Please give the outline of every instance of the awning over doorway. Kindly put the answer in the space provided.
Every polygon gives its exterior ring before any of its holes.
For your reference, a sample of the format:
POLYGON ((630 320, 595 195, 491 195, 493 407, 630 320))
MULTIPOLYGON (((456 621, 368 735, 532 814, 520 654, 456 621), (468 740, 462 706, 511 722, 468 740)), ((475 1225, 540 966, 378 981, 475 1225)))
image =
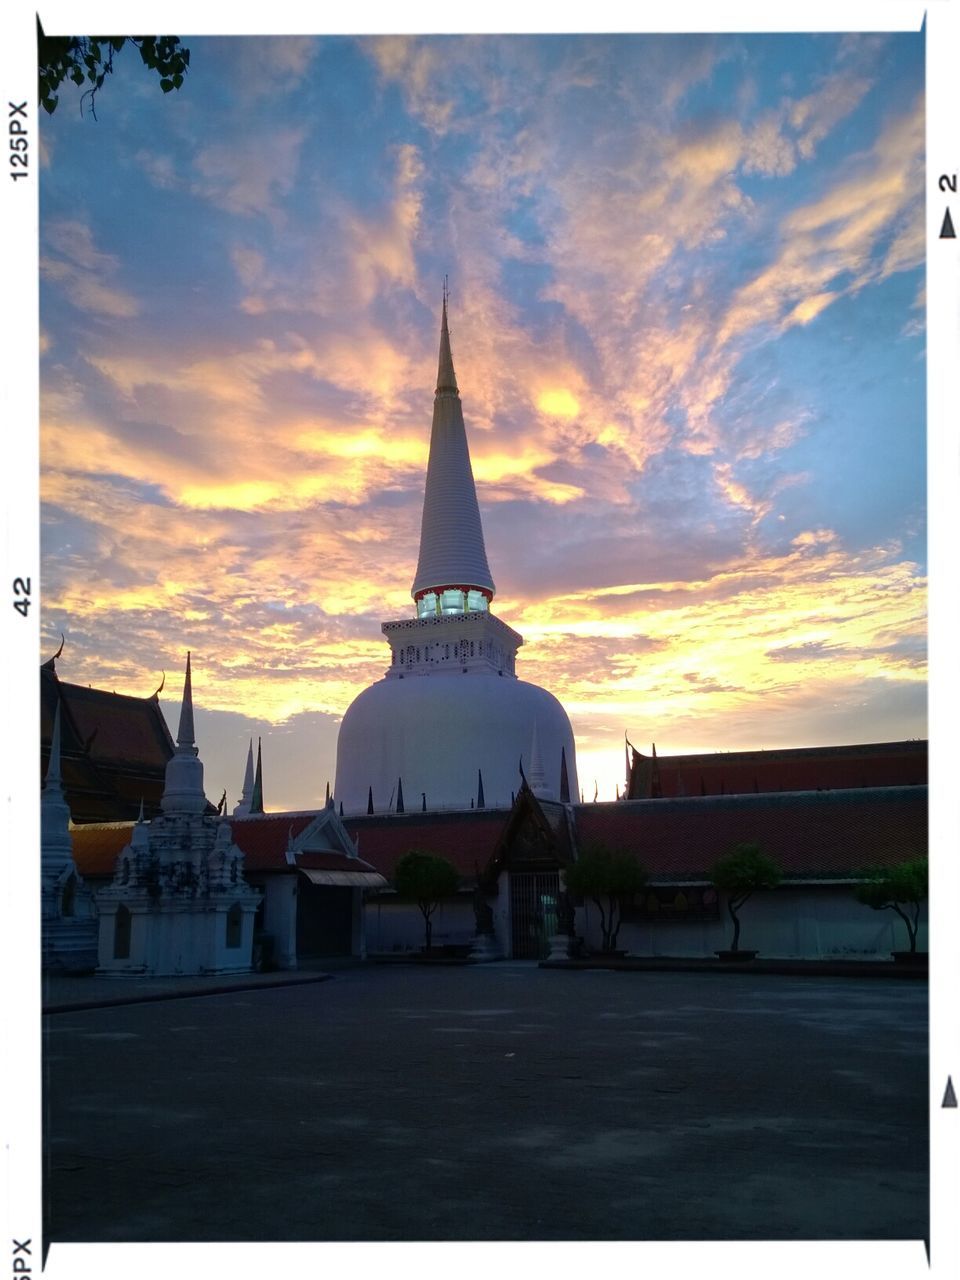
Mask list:
POLYGON ((299 870, 315 885, 356 887, 373 890, 387 887, 388 882, 382 875, 374 871, 317 870, 300 867, 299 870))

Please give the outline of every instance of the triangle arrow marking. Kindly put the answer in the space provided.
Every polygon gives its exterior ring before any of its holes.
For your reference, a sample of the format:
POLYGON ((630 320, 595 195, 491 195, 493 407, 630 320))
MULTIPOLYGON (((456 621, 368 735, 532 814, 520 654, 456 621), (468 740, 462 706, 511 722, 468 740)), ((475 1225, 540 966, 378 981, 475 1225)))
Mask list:
POLYGON ((952 1081, 952 1077, 948 1076, 947 1084, 942 1105, 943 1108, 958 1108, 958 1102, 952 1081))
POLYGON ((947 208, 944 217, 940 233, 938 238, 956 238, 956 234, 950 212, 949 208, 947 208))

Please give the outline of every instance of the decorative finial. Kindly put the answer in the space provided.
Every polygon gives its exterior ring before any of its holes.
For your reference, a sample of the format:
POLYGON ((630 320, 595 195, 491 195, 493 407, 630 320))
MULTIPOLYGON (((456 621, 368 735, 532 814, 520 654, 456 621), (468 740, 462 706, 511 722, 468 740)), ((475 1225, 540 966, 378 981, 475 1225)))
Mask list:
POLYGON ((64 646, 65 640, 63 633, 61 633, 61 645, 57 651, 52 657, 42 664, 43 669, 46 669, 55 672, 55 663, 61 654, 64 646))
POLYGON ((165 683, 165 669, 162 673, 162 678, 160 684, 152 696, 155 698, 158 698, 164 687, 165 683))

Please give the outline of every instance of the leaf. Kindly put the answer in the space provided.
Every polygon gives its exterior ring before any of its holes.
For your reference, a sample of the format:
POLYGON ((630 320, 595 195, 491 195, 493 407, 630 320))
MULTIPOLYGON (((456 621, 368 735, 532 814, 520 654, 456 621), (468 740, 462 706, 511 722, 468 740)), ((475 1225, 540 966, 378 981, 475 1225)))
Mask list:
POLYGON ((178 73, 173 76, 172 81, 175 88, 179 89, 183 82, 183 76, 178 73))

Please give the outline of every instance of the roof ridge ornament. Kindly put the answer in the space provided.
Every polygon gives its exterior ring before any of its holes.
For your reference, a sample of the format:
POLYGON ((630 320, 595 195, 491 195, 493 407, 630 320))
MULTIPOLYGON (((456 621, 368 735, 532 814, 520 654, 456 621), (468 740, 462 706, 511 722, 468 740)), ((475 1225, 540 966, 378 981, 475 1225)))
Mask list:
POLYGON ((63 633, 61 633, 61 643, 56 653, 49 659, 42 663, 42 669, 48 669, 56 675, 55 664, 57 659, 61 656, 65 642, 65 638, 63 633))

